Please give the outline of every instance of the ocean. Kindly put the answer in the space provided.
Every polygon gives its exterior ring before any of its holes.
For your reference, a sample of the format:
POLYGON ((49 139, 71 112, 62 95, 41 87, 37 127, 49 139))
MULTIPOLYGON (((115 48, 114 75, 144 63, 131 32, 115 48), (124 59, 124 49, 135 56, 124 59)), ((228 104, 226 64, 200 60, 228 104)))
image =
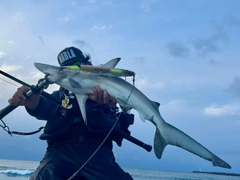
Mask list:
MULTIPOLYGON (((130 173, 134 179, 135 180, 240 180, 240 176, 231 176, 223 175, 207 174, 200 173, 184 172, 176 172, 166 171, 154 170, 140 169, 136 169, 124 168, 124 170, 130 173)), ((0 180, 28 180, 33 172, 36 168, 40 162, 30 161, 10 160, 6 160, 0 159, 0 180)))

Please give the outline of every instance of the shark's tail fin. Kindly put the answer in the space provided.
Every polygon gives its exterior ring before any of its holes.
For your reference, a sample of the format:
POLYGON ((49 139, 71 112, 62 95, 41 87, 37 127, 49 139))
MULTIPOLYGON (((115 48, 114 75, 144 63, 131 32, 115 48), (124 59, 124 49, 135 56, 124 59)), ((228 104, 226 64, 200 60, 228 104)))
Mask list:
POLYGON ((229 169, 231 169, 231 166, 227 163, 215 155, 214 154, 210 154, 212 155, 212 162, 213 166, 217 166, 229 169))
POLYGON ((195 140, 186 134, 175 127, 165 122, 164 122, 161 127, 162 128, 156 127, 156 131, 154 139, 154 148, 155 154, 158 159, 160 159, 164 150, 164 149, 168 144, 176 146, 186 150, 194 154, 207 160, 212 161, 213 166, 217 166, 230 169, 231 167, 230 165, 215 155, 195 140), (161 129, 161 133, 160 130, 160 128, 161 129))

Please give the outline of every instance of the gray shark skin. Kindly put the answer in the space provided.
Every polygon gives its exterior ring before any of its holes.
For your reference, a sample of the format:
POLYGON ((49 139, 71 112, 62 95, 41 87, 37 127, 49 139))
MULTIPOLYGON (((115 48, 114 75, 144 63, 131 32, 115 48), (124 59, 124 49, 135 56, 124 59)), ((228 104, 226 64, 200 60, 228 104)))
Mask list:
MULTIPOLYGON (((218 166, 224 168, 231 168, 231 166, 211 152, 206 148, 189 136, 180 130, 164 121, 164 120, 161 116, 158 108, 159 104, 150 100, 138 89, 131 84, 119 77, 115 76, 99 74, 87 72, 79 71, 75 71, 55 66, 44 64, 38 63, 34 63, 35 67, 42 72, 49 75, 48 80, 53 83, 55 83, 68 90, 73 92, 76 96, 84 119, 86 124, 87 124, 85 109, 85 103, 88 97, 88 95, 93 93, 92 88, 94 86, 100 86, 101 90, 106 90, 110 96, 116 99, 120 106, 135 109, 139 114, 140 119, 144 122, 146 118, 156 126, 156 130, 154 140, 154 151, 157 158, 160 159, 162 156, 164 150, 167 145, 173 145, 179 147, 188 151, 200 157, 212 162, 213 166, 218 166)), ((114 59, 115 63, 106 63, 106 67, 112 68, 118 63, 114 59)))

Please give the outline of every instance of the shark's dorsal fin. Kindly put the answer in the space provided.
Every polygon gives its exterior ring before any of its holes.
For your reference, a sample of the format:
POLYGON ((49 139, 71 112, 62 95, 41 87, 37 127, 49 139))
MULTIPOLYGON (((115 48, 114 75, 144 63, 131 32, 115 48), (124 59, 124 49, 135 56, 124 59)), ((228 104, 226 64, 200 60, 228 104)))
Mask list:
POLYGON ((87 125, 86 109, 85 106, 86 108, 86 101, 88 98, 88 96, 86 95, 75 94, 78 102, 81 113, 85 124, 87 125))
POLYGON ((114 68, 118 63, 121 59, 122 58, 115 58, 102 65, 102 67, 107 68, 114 68))

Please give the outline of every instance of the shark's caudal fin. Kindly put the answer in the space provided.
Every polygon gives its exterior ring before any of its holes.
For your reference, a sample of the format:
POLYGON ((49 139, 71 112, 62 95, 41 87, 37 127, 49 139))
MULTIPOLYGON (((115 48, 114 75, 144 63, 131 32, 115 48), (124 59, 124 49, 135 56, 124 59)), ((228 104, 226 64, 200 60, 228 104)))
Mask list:
POLYGON ((212 162, 213 166, 217 166, 225 168, 231 169, 231 166, 227 163, 212 153, 211 154, 213 159, 212 162))
POLYGON ((218 157, 192 138, 178 129, 171 125, 165 122, 164 123, 163 128, 161 128, 161 133, 157 127, 154 139, 154 149, 156 157, 160 159, 164 150, 164 149, 168 144, 176 146, 186 150, 196 155, 209 161, 212 161, 213 166, 217 166, 230 169, 231 167, 230 165, 218 157))

